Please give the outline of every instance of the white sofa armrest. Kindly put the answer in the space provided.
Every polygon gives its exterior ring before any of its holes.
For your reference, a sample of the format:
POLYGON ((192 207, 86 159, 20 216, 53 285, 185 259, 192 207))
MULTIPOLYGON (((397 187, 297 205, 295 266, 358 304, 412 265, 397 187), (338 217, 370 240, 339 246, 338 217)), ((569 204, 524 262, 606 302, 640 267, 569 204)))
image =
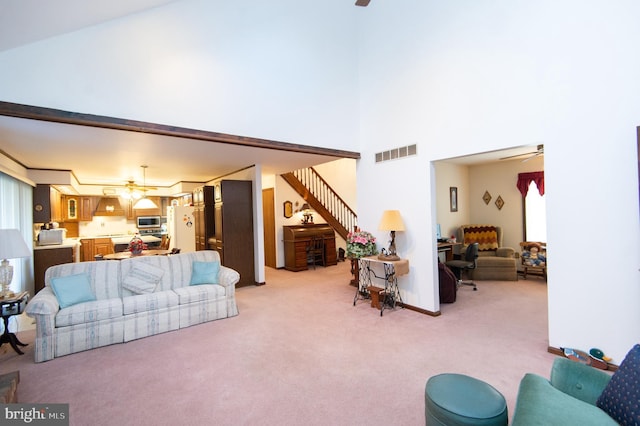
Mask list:
POLYGON ((240 278, 239 273, 233 269, 226 267, 221 265, 220 268, 218 277, 219 279, 219 284, 227 288, 227 294, 233 294, 235 291, 235 286, 238 282, 240 278))
POLYGON ((35 295, 36 296, 29 301, 26 307, 26 314, 31 317, 35 317, 37 315, 44 315, 55 316, 60 309, 58 301, 51 287, 45 287, 35 295))
POLYGON ((39 291, 28 303, 25 310, 26 314, 36 320, 36 336, 34 354, 34 358, 35 362, 43 362, 54 358, 55 352, 55 319, 56 315, 60 309, 58 301, 55 295, 50 287, 46 287, 39 291))

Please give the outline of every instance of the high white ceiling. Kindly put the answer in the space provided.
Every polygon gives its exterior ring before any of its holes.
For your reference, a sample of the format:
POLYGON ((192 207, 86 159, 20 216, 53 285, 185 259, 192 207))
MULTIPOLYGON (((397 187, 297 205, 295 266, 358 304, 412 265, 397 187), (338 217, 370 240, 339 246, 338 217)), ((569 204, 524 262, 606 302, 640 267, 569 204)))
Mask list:
POLYGON ((173 2, 177 0, 57 0, 53 1, 31 0, 0 0, 0 51, 17 47, 43 39, 75 31, 90 26, 173 2))

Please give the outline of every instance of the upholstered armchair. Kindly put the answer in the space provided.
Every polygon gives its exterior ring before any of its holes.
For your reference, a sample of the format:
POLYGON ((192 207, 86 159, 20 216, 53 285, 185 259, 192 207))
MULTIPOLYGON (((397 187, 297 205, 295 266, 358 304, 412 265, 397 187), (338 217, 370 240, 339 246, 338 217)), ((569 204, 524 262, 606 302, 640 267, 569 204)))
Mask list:
POLYGON ((462 225, 458 231, 458 239, 463 245, 459 252, 464 252, 469 244, 478 242, 479 246, 479 255, 476 268, 469 271, 471 280, 500 280, 517 281, 517 267, 515 255, 516 252, 512 247, 502 247, 503 237, 502 228, 498 226, 478 224, 462 225))

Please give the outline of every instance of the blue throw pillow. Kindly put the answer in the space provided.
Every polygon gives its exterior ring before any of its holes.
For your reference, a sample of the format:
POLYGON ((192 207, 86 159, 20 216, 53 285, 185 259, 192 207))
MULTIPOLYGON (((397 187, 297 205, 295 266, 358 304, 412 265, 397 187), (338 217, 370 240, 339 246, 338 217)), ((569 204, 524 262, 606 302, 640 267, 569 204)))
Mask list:
POLYGON ((211 284, 218 284, 218 275, 220 267, 220 263, 216 261, 214 262, 202 262, 194 261, 192 265, 192 274, 191 278, 190 285, 211 284))
POLYGON ((83 302, 93 301, 97 300, 92 290, 89 276, 85 273, 81 273, 79 274, 53 278, 52 277, 51 284, 61 309, 83 302))
POLYGON ((621 425, 636 425, 640 424, 640 344, 636 344, 629 352, 622 362, 619 368, 613 375, 607 386, 596 402, 596 405, 604 411, 621 425))

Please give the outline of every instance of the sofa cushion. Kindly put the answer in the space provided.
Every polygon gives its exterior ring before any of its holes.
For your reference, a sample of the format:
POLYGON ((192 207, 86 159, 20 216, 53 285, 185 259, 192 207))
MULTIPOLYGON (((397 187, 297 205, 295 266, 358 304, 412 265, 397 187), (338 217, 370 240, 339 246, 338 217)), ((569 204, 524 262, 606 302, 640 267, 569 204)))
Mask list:
POLYGON ((640 344, 636 344, 628 353, 602 393, 595 404, 602 409, 618 422, 622 425, 636 425, 640 424, 640 344))
POLYGON ((493 251, 497 250, 499 246, 497 230, 495 226, 487 225, 469 225, 463 227, 464 237, 463 245, 468 245, 476 242, 479 244, 478 249, 480 251, 493 251))
POLYGON ((224 287, 220 285, 196 285, 192 286, 179 288, 174 289, 179 298, 179 304, 181 305, 203 301, 210 300, 215 300, 219 298, 223 298, 227 295, 224 287))
POLYGON ((134 265, 123 279, 122 287, 130 291, 135 294, 139 294, 152 293, 165 272, 161 269, 149 264, 139 262, 134 265))
POLYGON ((179 302, 178 295, 173 291, 170 290, 166 291, 136 295, 123 298, 123 309, 124 315, 129 315, 143 312, 156 310, 178 306, 179 302))
POLYGON ((91 287, 90 278, 85 272, 77 274, 53 278, 51 281, 51 286, 57 299, 59 304, 62 309, 80 303, 97 300, 91 287))
POLYGON ((192 273, 190 283, 190 285, 213 284, 218 284, 218 275, 220 268, 220 263, 216 261, 210 262, 206 262, 194 261, 192 267, 192 273))
POLYGON ((59 277, 64 277, 81 273, 86 273, 89 277, 92 290, 97 300, 109 299, 121 297, 121 290, 120 261, 113 260, 103 261, 76 262, 57 265, 49 267, 45 273, 45 285, 50 286, 52 279, 59 277))
POLYGON ((117 298, 113 299, 108 299, 92 301, 78 304, 62 309, 56 314, 55 321, 55 327, 61 327, 72 326, 74 325, 95 322, 122 317, 123 313, 122 304, 122 299, 117 298))

